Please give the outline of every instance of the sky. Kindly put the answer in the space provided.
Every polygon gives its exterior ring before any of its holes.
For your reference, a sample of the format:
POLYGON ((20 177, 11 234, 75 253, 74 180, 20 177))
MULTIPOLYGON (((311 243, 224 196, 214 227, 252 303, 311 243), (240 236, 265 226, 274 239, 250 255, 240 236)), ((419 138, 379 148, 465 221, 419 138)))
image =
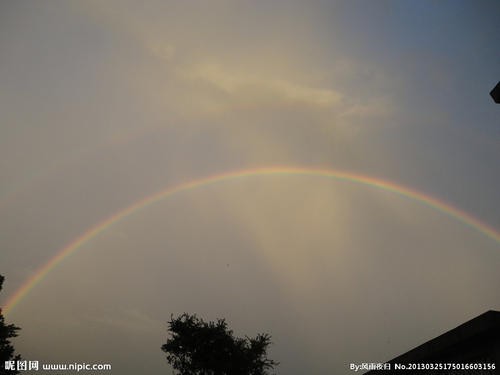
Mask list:
MULTIPOLYGON (((431 196, 500 231, 500 107, 487 95, 500 79, 500 3, 491 1, 187 1, 19 1, 0 1, 0 175, 1 272, 6 278, 0 297, 1 306, 48 262, 90 229, 119 212, 167 189, 226 173, 262 168, 293 168, 334 170, 392 183, 431 196)), ((277 374, 348 374, 350 363, 384 362, 488 310, 500 310, 499 282, 500 242, 421 201, 359 182, 314 175, 272 174, 247 175, 185 189, 135 211, 103 229, 50 269, 7 313, 7 320, 23 328, 14 345, 24 358, 45 363, 111 363, 113 375, 172 373, 160 348, 167 338, 167 322, 172 314, 195 313, 209 321, 223 316, 237 336, 270 333, 273 342, 268 355, 280 363, 277 374)))

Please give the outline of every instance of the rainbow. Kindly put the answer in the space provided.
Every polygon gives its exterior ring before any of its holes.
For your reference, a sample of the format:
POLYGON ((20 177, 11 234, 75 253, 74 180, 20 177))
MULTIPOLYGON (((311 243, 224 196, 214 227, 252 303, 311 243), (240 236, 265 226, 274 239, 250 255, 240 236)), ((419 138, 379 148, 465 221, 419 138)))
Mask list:
POLYGON ((3 311, 7 315, 54 267, 78 249, 114 224, 124 219, 132 214, 174 194, 225 181, 246 177, 276 175, 288 175, 311 176, 330 178, 352 182, 388 191, 411 199, 439 211, 476 230, 500 244, 500 233, 496 232, 493 228, 467 213, 440 200, 424 193, 385 180, 339 170, 320 169, 300 167, 268 167, 233 171, 206 177, 178 185, 155 194, 137 202, 119 211, 96 225, 79 236, 61 250, 22 284, 6 302, 3 311))

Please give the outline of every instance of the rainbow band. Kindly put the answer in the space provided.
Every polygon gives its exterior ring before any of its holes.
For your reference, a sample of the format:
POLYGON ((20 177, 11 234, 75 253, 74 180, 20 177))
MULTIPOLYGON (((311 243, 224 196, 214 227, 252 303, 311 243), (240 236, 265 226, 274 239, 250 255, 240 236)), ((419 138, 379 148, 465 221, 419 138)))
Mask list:
POLYGON ((414 200, 439 211, 477 230, 500 245, 500 234, 491 227, 463 211, 439 200, 431 196, 391 182, 367 176, 335 170, 293 167, 274 167, 272 168, 258 168, 230 172, 207 177, 182 184, 146 198, 116 213, 90 229, 74 240, 45 264, 26 281, 6 302, 3 312, 7 314, 47 274, 60 262, 89 241, 111 226, 135 212, 176 193, 182 192, 212 184, 229 180, 252 176, 285 175, 316 176, 331 178, 353 182, 385 190, 414 200))

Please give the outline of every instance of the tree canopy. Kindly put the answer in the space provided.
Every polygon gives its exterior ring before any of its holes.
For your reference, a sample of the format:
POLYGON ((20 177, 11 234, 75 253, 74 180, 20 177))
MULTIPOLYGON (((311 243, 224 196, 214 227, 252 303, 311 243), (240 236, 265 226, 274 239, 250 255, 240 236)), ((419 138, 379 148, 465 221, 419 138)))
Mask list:
POLYGON ((219 319, 214 322, 206 322, 194 315, 184 313, 175 319, 172 315, 168 324, 170 336, 162 347, 163 352, 167 353, 167 359, 178 375, 267 375, 278 363, 267 358, 266 350, 271 343, 269 334, 258 334, 254 339, 247 336, 243 338, 234 337, 232 330, 228 329, 225 319, 219 319))
MULTIPOLYGON (((20 328, 12 324, 5 324, 5 319, 0 308, 0 375, 7 374, 13 375, 14 374, 19 374, 19 371, 15 370, 7 370, 5 367, 5 361, 15 361, 20 360, 20 356, 14 354, 14 348, 10 340, 10 339, 18 336, 17 332, 20 328)), ((0 274, 0 292, 3 285, 4 277, 0 274)))

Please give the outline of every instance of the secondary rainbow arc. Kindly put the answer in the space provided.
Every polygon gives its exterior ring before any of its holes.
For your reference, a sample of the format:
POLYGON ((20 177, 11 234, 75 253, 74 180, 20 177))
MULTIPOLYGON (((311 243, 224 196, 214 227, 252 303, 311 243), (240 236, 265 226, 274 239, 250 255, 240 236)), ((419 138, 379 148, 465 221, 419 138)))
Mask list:
POLYGON ((255 176, 278 175, 290 175, 315 176, 348 181, 377 188, 403 196, 435 209, 455 219, 460 222, 477 230, 500 245, 500 233, 490 226, 469 214, 447 203, 429 195, 418 191, 386 180, 339 170, 322 169, 301 167, 269 167, 233 171, 206 177, 172 187, 141 200, 119 211, 91 228, 72 241, 41 267, 18 288, 7 300, 3 309, 4 314, 9 313, 55 266, 82 246, 114 224, 125 218, 133 213, 173 194, 232 179, 255 176))

